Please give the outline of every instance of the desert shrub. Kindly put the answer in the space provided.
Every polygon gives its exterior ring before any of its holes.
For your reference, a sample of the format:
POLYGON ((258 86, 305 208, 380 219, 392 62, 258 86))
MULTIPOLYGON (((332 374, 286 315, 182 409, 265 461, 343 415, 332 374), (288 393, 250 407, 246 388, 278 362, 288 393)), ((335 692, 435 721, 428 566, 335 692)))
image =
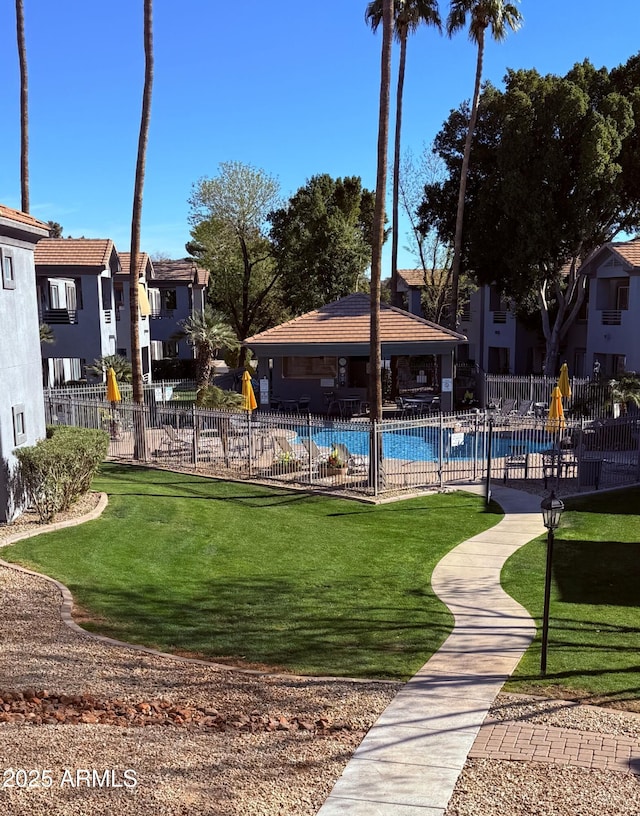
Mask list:
POLYGON ((19 462, 21 480, 28 498, 43 523, 51 520, 59 512, 68 509, 74 501, 89 490, 93 478, 108 449, 109 437, 105 431, 62 426, 47 427, 47 438, 32 446, 16 449, 15 454, 19 462))

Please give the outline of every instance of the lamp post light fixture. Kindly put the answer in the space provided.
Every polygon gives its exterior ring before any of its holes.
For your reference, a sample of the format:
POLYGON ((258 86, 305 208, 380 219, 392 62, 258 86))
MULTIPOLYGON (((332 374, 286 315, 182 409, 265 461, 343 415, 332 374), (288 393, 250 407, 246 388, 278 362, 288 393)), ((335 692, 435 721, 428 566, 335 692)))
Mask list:
POLYGON ((546 675, 549 620, 552 563, 553 557, 554 534, 560 523, 560 518, 564 509, 564 503, 556 497, 553 490, 550 496, 541 501, 541 510, 543 517, 543 522, 548 531, 547 538, 547 546, 545 580, 543 618, 541 657, 540 669, 542 677, 546 675))

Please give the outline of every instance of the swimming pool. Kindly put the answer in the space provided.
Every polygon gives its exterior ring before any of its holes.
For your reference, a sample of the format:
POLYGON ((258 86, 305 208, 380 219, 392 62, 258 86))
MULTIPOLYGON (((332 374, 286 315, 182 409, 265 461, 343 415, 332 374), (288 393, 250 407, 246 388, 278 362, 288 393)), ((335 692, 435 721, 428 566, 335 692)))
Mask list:
MULTIPOLYGON (((386 458, 419 461, 440 461, 440 429, 436 427, 421 427, 383 433, 383 453, 386 458)), ((442 433, 443 448, 442 457, 447 460, 469 460, 486 457, 487 434, 483 431, 475 432, 455 432, 450 429, 444 429, 442 433)), ((525 436, 512 434, 494 434, 492 442, 492 457, 497 458, 505 456, 517 449, 518 453, 534 453, 549 449, 552 440, 549 434, 541 430, 536 430, 533 434, 525 436)), ((311 434, 317 446, 330 448, 332 444, 340 442, 345 444, 351 453, 359 455, 369 455, 369 435, 366 431, 325 429, 311 434)), ((300 428, 299 433, 303 439, 309 433, 307 428, 300 428)))

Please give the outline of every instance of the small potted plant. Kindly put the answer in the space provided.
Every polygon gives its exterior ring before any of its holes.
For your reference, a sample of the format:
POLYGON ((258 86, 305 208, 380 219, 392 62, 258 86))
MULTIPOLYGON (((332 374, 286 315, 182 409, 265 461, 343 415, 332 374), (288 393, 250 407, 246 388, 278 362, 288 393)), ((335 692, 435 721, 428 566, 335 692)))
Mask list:
POLYGON ((337 448, 333 446, 327 458, 325 466, 327 476, 344 479, 348 471, 347 465, 337 448))

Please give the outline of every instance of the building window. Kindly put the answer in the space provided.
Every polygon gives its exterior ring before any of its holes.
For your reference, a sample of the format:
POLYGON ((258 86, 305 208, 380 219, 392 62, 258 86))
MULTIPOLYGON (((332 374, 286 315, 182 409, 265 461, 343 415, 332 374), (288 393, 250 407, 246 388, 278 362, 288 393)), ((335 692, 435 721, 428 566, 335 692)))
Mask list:
POLYGON ((12 406, 14 438, 14 443, 16 446, 22 444, 27 441, 25 417, 25 408, 23 404, 12 406))
POLYGON ((175 289, 168 290, 161 291, 161 306, 162 310, 169 311, 174 311, 177 306, 177 295, 175 289))
POLYGON ((337 375, 337 358, 332 356, 312 357, 283 357, 283 377, 294 379, 308 379, 335 378, 337 375))
POLYGON ((170 340, 163 342, 163 358, 177 358, 179 353, 178 348, 178 341, 170 340))
POLYGON ((1 250, 3 288, 8 289, 16 289, 14 262, 13 253, 6 249, 1 250))

